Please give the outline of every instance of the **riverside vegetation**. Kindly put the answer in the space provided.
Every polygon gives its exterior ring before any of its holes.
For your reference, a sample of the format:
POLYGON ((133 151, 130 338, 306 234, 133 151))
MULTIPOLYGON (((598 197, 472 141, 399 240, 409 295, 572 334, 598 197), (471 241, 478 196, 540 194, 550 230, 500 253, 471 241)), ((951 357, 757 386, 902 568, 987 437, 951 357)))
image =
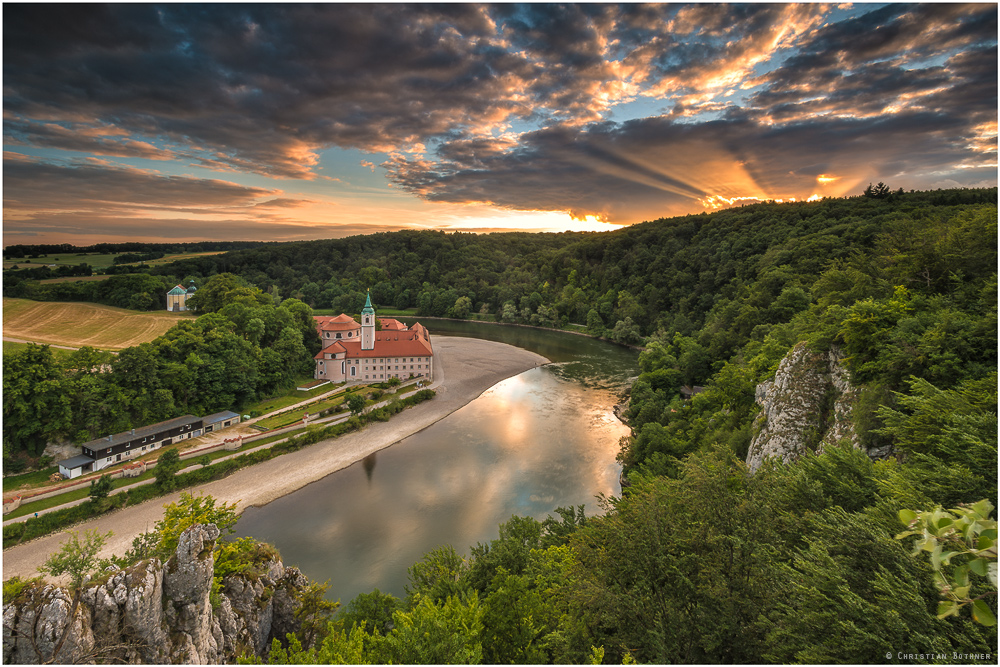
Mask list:
POLYGON ((646 346, 623 414, 632 430, 619 453, 628 483, 620 498, 603 498, 601 516, 584 517, 581 509, 561 508, 546 521, 514 516, 501 526, 499 538, 463 553, 444 545, 413 565, 403 600, 375 591, 354 598, 316 635, 273 644, 270 662, 736 662, 993 662, 996 654, 996 528, 982 499, 996 498, 996 189, 906 193, 881 189, 860 197, 794 204, 761 204, 710 214, 656 221, 605 234, 457 234, 401 232, 318 242, 282 244, 181 261, 155 270, 176 279, 226 282, 223 296, 241 280, 316 307, 350 310, 367 285, 375 301, 427 315, 464 316, 477 312, 504 321, 554 326, 582 323, 592 334, 646 346), (801 341, 816 352, 837 351, 857 392, 851 416, 859 447, 835 443, 783 465, 768 460, 752 475, 744 463, 755 431, 757 386, 773 378, 782 359, 801 341), (682 386, 705 388, 689 399, 682 386))

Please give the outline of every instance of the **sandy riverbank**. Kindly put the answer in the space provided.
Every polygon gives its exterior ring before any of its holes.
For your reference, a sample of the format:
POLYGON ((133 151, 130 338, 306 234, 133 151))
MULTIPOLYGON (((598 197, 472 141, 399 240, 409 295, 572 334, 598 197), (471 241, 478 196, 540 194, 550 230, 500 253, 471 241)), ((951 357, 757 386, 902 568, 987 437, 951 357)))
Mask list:
MULTIPOLYGON (((438 392, 435 398, 405 411, 387 422, 375 422, 361 431, 319 443, 236 472, 228 477, 192 490, 210 494, 220 501, 237 504, 238 512, 255 505, 262 505, 348 466, 429 426, 470 402, 498 382, 549 361, 540 355, 502 343, 469 338, 436 336, 433 340, 437 368, 433 388, 438 392)), ((169 495, 80 524, 74 530, 114 531, 102 555, 121 554, 129 547, 134 536, 150 528, 162 517, 164 504, 177 500, 179 493, 169 495)), ((37 575, 36 567, 66 539, 65 533, 58 533, 3 551, 3 578, 37 575)))

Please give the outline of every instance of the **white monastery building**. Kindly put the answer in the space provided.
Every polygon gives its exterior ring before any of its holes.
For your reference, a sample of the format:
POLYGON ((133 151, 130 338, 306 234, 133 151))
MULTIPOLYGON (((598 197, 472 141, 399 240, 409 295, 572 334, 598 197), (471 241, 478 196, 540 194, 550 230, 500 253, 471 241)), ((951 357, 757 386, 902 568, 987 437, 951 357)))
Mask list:
POLYGON ((397 320, 380 317, 381 331, 376 331, 376 319, 369 295, 362 311, 360 324, 346 314, 335 316, 314 316, 324 348, 314 357, 316 361, 315 379, 337 382, 350 381, 384 381, 394 377, 404 380, 414 377, 433 377, 433 354, 429 331, 417 322, 409 328, 397 320))

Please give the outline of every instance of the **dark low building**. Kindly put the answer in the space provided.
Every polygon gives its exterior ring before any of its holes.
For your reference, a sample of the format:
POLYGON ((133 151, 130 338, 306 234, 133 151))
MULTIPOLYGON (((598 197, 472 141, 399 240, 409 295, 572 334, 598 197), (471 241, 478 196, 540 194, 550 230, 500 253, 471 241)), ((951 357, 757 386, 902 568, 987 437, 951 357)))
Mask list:
POLYGON ((203 426, 205 434, 240 423, 241 417, 239 414, 231 411, 224 411, 203 417, 203 426))
POLYGON ((70 478, 76 477, 86 472, 99 471, 112 464, 128 460, 177 441, 203 435, 203 418, 190 415, 185 416, 111 435, 85 443, 82 447, 82 455, 59 463, 60 472, 70 478))

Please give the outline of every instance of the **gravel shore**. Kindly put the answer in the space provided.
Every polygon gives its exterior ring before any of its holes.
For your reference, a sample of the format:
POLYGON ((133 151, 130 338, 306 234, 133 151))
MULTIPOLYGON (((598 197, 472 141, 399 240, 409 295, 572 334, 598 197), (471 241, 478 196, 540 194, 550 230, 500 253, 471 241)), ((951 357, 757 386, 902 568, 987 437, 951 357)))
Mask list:
MULTIPOLYGON (((498 382, 548 362, 545 357, 510 345, 477 339, 439 336, 433 338, 436 366, 433 388, 438 393, 435 398, 408 409, 386 422, 376 422, 357 432, 319 443, 236 472, 228 477, 188 491, 206 493, 223 502, 236 503, 238 513, 251 506, 265 504, 348 466, 429 426, 467 404, 498 382)), ((100 517, 74 527, 74 531, 95 530, 114 533, 101 556, 124 553, 130 546, 134 536, 152 527, 163 516, 163 505, 178 500, 179 492, 100 517)), ((13 576, 35 576, 37 566, 58 549, 66 537, 66 533, 58 533, 3 551, 3 579, 13 576)))

